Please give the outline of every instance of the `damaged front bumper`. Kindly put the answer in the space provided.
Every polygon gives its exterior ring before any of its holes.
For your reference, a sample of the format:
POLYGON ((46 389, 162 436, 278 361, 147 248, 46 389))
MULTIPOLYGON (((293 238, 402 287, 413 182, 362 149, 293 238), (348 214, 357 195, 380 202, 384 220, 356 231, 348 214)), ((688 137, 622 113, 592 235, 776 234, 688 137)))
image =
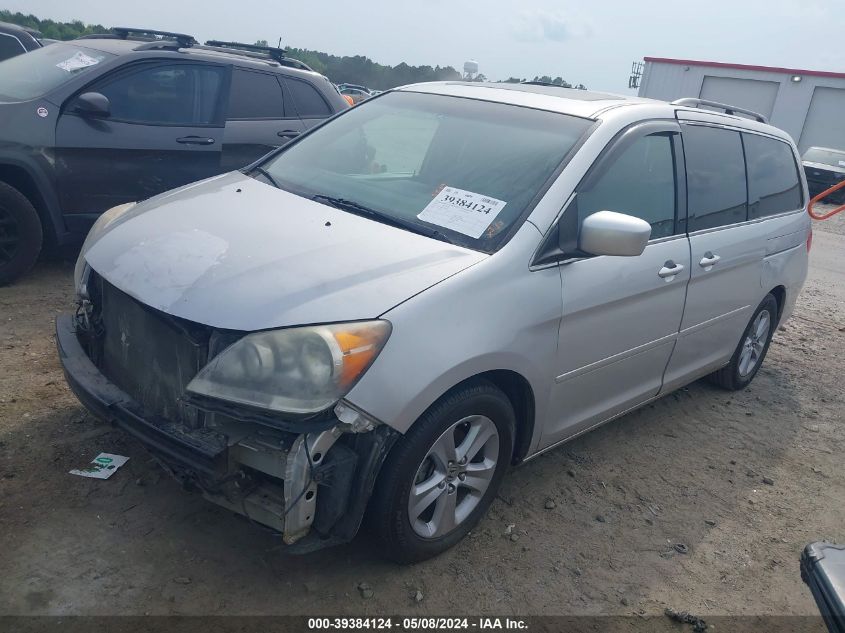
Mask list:
POLYGON ((306 552, 351 540, 358 531, 379 470, 398 433, 385 424, 363 433, 366 427, 335 418, 310 427, 308 420, 286 424, 283 430, 259 423, 234 419, 232 415, 207 414, 208 423, 191 428, 158 416, 146 414, 141 405, 106 377, 89 357, 77 333, 76 317, 67 313, 56 318, 56 337, 59 356, 68 384, 85 407, 99 417, 119 427, 144 443, 169 471, 187 487, 200 490, 206 498, 280 532, 292 551, 306 552))

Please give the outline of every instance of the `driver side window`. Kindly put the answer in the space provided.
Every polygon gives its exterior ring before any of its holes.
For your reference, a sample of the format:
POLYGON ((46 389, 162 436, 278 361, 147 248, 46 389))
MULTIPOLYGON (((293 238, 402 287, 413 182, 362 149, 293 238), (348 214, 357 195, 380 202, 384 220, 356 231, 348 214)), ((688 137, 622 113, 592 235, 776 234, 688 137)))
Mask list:
POLYGON ((598 211, 607 210, 631 215, 645 220, 652 225, 651 240, 673 235, 676 231, 676 189, 672 139, 670 135, 654 134, 639 138, 620 154, 598 179, 594 180, 590 188, 577 192, 579 223, 588 216, 598 211))
POLYGON ((175 64, 143 67, 133 72, 118 76, 95 88, 109 99, 111 113, 110 120, 117 121, 153 125, 203 126, 216 124, 218 117, 218 105, 220 90, 224 75, 221 67, 207 65, 175 64))

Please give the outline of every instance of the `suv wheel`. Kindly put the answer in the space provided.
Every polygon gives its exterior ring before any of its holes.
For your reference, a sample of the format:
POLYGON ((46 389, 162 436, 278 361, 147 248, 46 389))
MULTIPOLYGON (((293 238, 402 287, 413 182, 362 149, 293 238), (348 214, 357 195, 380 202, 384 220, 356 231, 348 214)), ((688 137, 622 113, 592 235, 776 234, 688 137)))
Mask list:
POLYGON ((729 364, 711 375, 711 380, 718 385, 728 390, 740 390, 746 387, 753 379, 760 367, 766 355, 776 326, 778 310, 778 304, 773 295, 767 294, 752 316, 733 355, 729 364))
POLYGON ((38 214, 28 199, 16 189, 0 181, 0 285, 10 283, 25 273, 34 265, 41 250, 43 238, 42 228, 38 214))
POLYGON ((392 450, 381 471, 368 512, 370 525, 387 557, 399 563, 417 562, 435 556, 456 544, 474 527, 487 510, 498 490, 512 454, 515 418, 511 403, 501 391, 489 382, 479 380, 448 394, 425 413, 392 450))

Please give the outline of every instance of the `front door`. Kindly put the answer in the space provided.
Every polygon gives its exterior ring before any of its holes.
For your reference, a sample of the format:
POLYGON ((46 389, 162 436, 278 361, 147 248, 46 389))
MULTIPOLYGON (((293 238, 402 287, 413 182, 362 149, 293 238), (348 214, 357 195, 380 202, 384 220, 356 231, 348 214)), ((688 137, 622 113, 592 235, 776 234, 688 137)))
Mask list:
POLYGON ((679 126, 672 122, 647 122, 627 129, 609 146, 585 178, 564 214, 576 214, 561 223, 561 230, 572 227, 573 243, 581 220, 602 209, 638 216, 652 224, 652 236, 643 254, 635 257, 587 257, 560 264, 564 310, 559 332, 558 358, 552 391, 550 414, 539 448, 554 444, 654 397, 661 388, 663 374, 673 350, 681 322, 690 270, 690 252, 685 230, 685 196, 679 126))
POLYGON ((66 103, 57 124, 56 139, 56 172, 61 206, 72 226, 74 214, 80 220, 91 219, 116 204, 144 199, 182 185, 219 173, 223 126, 223 116, 220 97, 228 80, 226 67, 208 64, 153 62, 126 67, 86 87, 82 92, 99 92, 108 98, 111 110, 108 117, 81 116, 74 111, 74 96, 66 103))

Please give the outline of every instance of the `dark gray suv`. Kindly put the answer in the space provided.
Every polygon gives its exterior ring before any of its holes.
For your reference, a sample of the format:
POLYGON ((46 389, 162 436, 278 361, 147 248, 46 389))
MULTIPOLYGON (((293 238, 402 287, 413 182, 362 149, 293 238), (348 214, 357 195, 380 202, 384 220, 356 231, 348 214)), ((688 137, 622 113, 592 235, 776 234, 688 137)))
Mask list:
POLYGON ((299 61, 285 57, 282 49, 215 41, 200 45, 189 35, 118 28, 111 34, 91 36, 42 48, 0 63, 0 284, 12 281, 33 266, 44 241, 62 245, 83 236, 103 211, 122 203, 140 200, 188 183, 245 166, 349 105, 326 78, 299 61))

